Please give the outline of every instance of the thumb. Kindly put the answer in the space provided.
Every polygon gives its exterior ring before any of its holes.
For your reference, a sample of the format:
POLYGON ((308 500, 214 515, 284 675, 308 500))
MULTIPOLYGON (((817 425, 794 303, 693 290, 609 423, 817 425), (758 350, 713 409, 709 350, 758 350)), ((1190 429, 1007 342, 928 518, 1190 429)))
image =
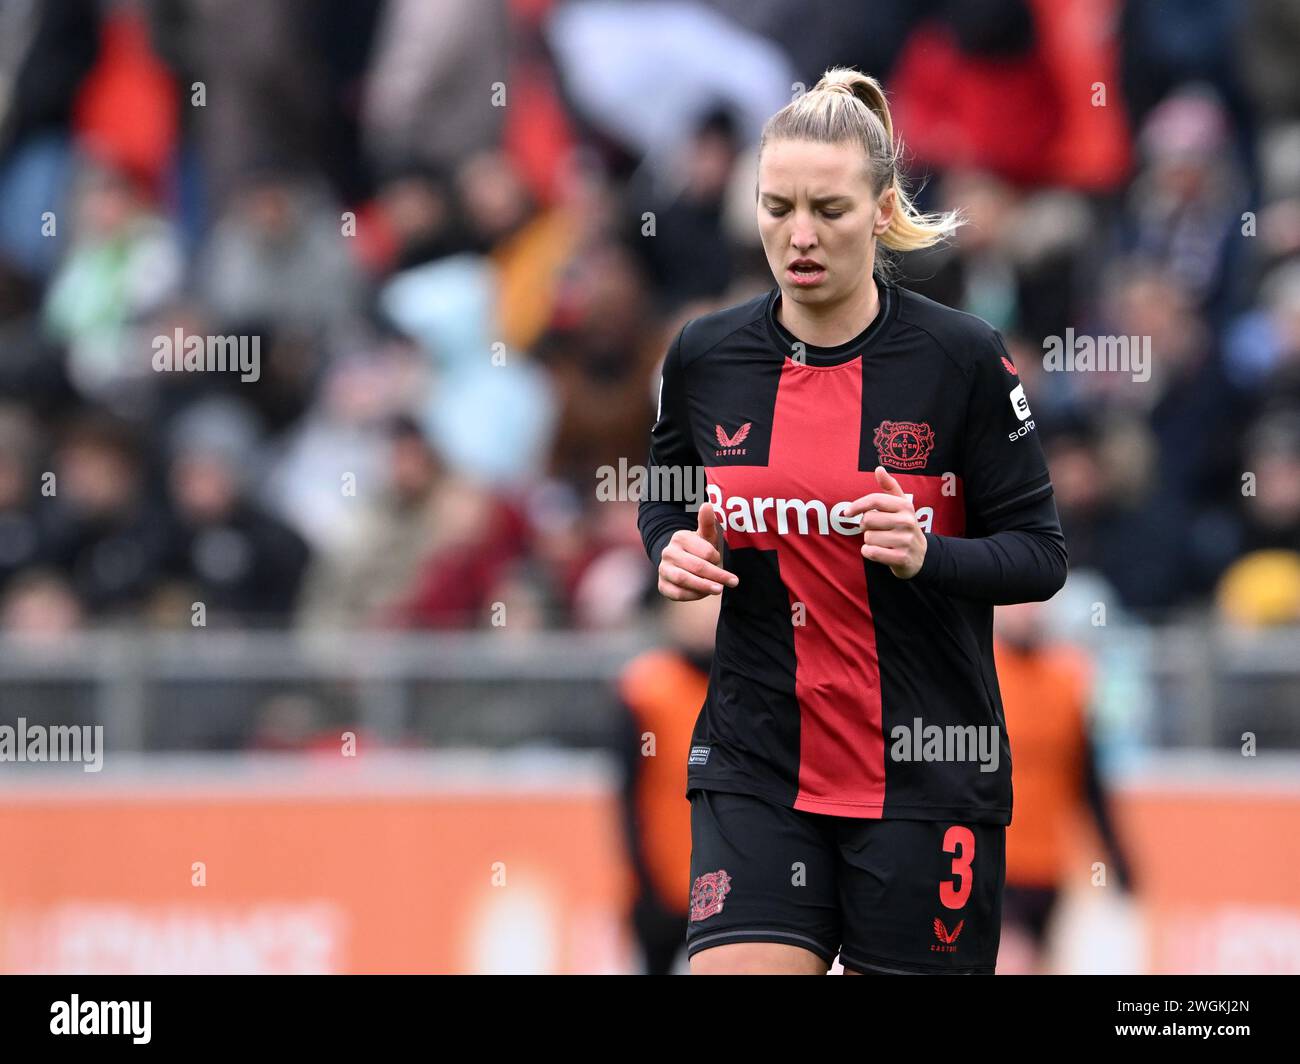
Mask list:
POLYGON ((718 538, 718 532, 716 516, 710 503, 705 502, 701 506, 698 513, 697 534, 717 546, 718 538))
POLYGON ((875 471, 877 482, 881 490, 893 495, 902 496, 906 494, 898 482, 882 465, 878 465, 875 471))

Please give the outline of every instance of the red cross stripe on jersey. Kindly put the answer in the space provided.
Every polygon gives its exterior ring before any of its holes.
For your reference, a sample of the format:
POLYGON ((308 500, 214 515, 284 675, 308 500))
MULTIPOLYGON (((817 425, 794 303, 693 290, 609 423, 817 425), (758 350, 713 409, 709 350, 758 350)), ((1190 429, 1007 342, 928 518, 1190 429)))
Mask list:
MULTIPOLYGON (((729 549, 776 550, 781 579, 790 596, 796 665, 795 694, 801 716, 797 810, 843 813, 845 804, 861 809, 861 815, 881 817, 885 798, 885 742, 882 726, 881 685, 874 624, 861 548, 863 533, 838 531, 834 521, 818 521, 836 506, 878 490, 872 454, 863 459, 869 469, 859 470, 863 412, 861 360, 823 368, 786 359, 778 385, 767 466, 721 465, 706 467, 711 497, 720 496, 727 516, 724 532, 729 549), (776 499, 799 501, 802 506, 778 515, 776 499), (803 603, 804 624, 793 624, 795 603, 803 603), (823 505, 811 514, 806 505, 817 500, 823 505), (855 691, 851 701, 831 692, 855 691)), ((927 507, 934 513, 928 531, 951 536, 964 534, 964 506, 960 480, 953 477, 953 495, 943 495, 943 476, 892 472, 920 515, 927 507)))

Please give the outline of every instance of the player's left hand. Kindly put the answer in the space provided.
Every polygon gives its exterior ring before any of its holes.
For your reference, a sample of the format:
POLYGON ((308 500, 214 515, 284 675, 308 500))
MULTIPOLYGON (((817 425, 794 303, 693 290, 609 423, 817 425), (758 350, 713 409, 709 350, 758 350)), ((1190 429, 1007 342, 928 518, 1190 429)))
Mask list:
POLYGON ((895 478, 883 466, 879 465, 874 469, 879 490, 855 500, 845 512, 845 516, 862 515, 861 526, 864 532, 861 553, 866 558, 889 566, 893 574, 900 579, 910 579, 922 568, 928 542, 918 523, 912 503, 895 478))

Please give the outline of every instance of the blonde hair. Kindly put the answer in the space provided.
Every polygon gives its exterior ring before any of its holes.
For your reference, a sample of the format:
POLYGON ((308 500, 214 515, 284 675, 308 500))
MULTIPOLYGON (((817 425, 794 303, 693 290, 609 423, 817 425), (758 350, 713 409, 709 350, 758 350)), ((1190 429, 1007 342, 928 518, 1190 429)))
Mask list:
MULTIPOLYGON (((876 196, 891 186, 895 191, 896 207, 888 228, 878 238, 885 248, 899 253, 929 247, 949 237, 964 221, 959 211, 924 213, 915 208, 899 170, 902 145, 895 139, 891 114, 883 89, 877 80, 851 67, 828 68, 815 86, 773 115, 763 127, 758 150, 759 158, 767 142, 780 139, 803 140, 832 144, 859 143, 867 157, 867 178, 876 196)), ((888 268, 877 255, 877 273, 888 268)))

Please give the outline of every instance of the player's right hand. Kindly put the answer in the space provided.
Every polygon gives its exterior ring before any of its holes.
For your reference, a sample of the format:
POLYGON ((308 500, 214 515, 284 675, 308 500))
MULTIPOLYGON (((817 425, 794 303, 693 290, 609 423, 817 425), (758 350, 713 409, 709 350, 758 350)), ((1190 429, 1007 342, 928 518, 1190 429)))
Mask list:
POLYGON ((701 599, 708 595, 721 593, 724 585, 735 588, 739 578, 721 567, 722 535, 710 503, 700 505, 696 531, 677 530, 662 553, 658 573, 658 591, 673 601, 688 601, 701 599))

